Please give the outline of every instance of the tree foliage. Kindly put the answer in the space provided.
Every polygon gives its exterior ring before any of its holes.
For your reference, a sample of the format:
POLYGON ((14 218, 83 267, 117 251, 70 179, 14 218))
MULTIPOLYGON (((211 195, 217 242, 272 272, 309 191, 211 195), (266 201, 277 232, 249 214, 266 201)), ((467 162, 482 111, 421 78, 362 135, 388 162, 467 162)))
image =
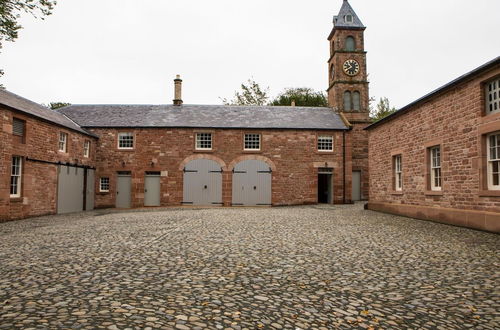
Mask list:
POLYGON ((380 120, 397 111, 396 107, 391 107, 389 101, 387 97, 381 97, 375 109, 371 108, 371 120, 376 121, 380 120))
POLYGON ((241 91, 235 91, 234 97, 230 102, 225 98, 220 100, 226 105, 252 105, 261 106, 266 104, 269 98, 269 88, 261 88, 259 84, 251 77, 246 83, 241 83, 241 91))
POLYGON ((310 88, 287 88, 274 99, 270 104, 274 106, 290 106, 293 100, 297 106, 325 107, 328 106, 328 102, 325 93, 319 91, 315 91, 310 88))
MULTIPOLYGON (((51 14, 53 9, 57 2, 53 0, 0 0, 0 49, 1 49, 4 41, 15 41, 18 37, 19 30, 23 28, 18 21, 20 14, 24 12, 32 15, 36 18, 44 19, 44 16, 47 16, 51 14)), ((0 68, 0 78, 4 72, 0 68)))

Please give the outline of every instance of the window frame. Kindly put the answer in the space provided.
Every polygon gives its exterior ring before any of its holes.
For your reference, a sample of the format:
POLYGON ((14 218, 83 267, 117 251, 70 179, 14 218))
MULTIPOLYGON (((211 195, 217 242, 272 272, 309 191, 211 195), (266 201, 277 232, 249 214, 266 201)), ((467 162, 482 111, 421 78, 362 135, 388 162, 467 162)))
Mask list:
POLYGON ((108 177, 100 177, 99 184, 99 192, 104 193, 106 193, 110 191, 110 178, 108 177), (107 185, 107 189, 103 189, 103 184, 106 185, 107 185), (107 183, 103 183, 103 180, 107 180, 107 183))
POLYGON ((326 135, 322 134, 324 135, 317 135, 317 140, 316 147, 317 151, 322 153, 327 152, 331 153, 332 152, 334 151, 334 136, 332 135, 326 135), (331 145, 331 149, 322 149, 321 150, 320 145, 326 145, 324 144, 329 144, 331 145), (322 141, 320 140, 331 140, 329 141, 322 141))
POLYGON ((442 185, 443 181, 442 176, 442 150, 440 145, 436 145, 428 148, 429 158, 429 176, 430 180, 429 185, 431 191, 442 191, 442 185), (439 187, 436 183, 436 177, 439 181, 439 187), (434 163, 436 159, 438 159, 438 163, 434 163), (437 157, 434 155, 437 150, 437 157))
POLYGON ((500 190, 500 132, 498 131, 486 135, 486 159, 487 165, 486 163, 487 186, 488 190, 496 191, 500 190), (491 144, 493 137, 496 137, 495 145, 493 148, 495 148, 495 158, 491 159, 492 148, 491 144), (498 184, 494 184, 493 176, 494 172, 497 176, 498 184), (497 170, 493 172, 494 168, 494 164, 496 164, 497 170))
POLYGON ((260 133, 244 133, 243 138, 243 150, 246 151, 261 151, 262 143, 262 138, 260 133), (256 141, 247 141, 247 136, 257 136, 258 138, 258 148, 247 148, 247 142, 252 143, 252 142, 254 143, 256 141))
POLYGON ((348 14, 344 16, 344 22, 347 23, 353 23, 353 15, 349 14, 348 14))
POLYGON ((214 145, 213 140, 214 134, 211 132, 196 132, 195 135, 195 150, 204 151, 209 151, 213 150, 214 145), (201 147, 202 143, 206 143, 209 141, 207 140, 203 140, 198 138, 203 136, 210 136, 210 146, 209 148, 201 147))
MULTIPOLYGON (((135 134, 132 132, 118 132, 117 139, 117 149, 120 150, 134 150, 135 146, 135 134), (132 145, 131 147, 122 147, 121 145, 121 141, 122 143, 121 137, 131 137, 132 145)), ((126 142, 130 142, 128 141, 123 141, 126 142)))
POLYGON ((20 156, 12 156, 11 160, 10 183, 10 198, 18 198, 22 197, 22 190, 23 162, 23 158, 20 156), (16 182, 15 184, 16 188, 16 192, 14 195, 12 192, 12 188, 14 184, 13 181, 14 177, 16 182), (16 158, 19 161, 17 165, 15 163, 16 158), (13 172, 16 167, 17 169, 16 173, 13 172))
POLYGON ((491 115, 495 114, 500 113, 500 76, 498 76, 489 80, 484 83, 484 97, 485 103, 484 110, 486 115, 491 115), (489 108, 497 108, 491 110, 489 108))
POLYGON ((403 190, 403 159, 402 154, 397 154, 392 156, 393 162, 393 190, 397 192, 402 192, 403 190))
POLYGON ((345 38, 344 51, 350 52, 354 52, 356 49, 356 39, 352 36, 348 36, 345 38), (352 40, 352 47, 347 47, 349 46, 351 46, 347 43, 351 41, 349 40, 352 40))
POLYGON ((84 158, 88 158, 90 157, 91 141, 89 140, 85 140, 84 143, 84 149, 83 147, 84 151, 83 154, 84 158))
POLYGON ((61 131, 59 132, 58 147, 58 151, 64 153, 68 153, 68 146, 69 134, 66 132, 61 131), (64 140, 61 138, 64 137, 64 140), (63 146, 63 148, 60 147, 63 146))

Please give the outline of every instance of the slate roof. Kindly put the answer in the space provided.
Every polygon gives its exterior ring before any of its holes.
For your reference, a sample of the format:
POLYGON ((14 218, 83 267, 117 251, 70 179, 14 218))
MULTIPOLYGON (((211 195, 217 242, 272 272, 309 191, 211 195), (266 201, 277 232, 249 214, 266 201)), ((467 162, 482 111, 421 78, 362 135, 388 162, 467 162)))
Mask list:
POLYGON ((0 104, 23 113, 51 123, 91 136, 96 137, 94 134, 87 132, 63 114, 53 110, 15 94, 4 89, 0 89, 0 104))
POLYGON ((451 88, 472 78, 481 73, 489 70, 496 67, 500 67, 500 55, 494 59, 467 73, 457 78, 433 91, 416 100, 384 118, 366 127, 365 130, 369 130, 379 126, 405 113, 414 109, 416 105, 418 105, 427 101, 433 97, 447 91, 451 88))
POLYGON ((333 18, 334 27, 337 28, 351 28, 364 29, 365 27, 351 6, 347 0, 344 0, 342 6, 338 15, 333 18), (347 15, 352 15, 353 19, 352 22, 346 22, 344 18, 347 15))
POLYGON ((344 130, 348 129, 338 114, 334 112, 332 108, 306 107, 244 106, 204 105, 184 105, 180 106, 168 105, 72 105, 58 110, 80 125, 87 128, 106 127, 136 127, 140 128, 157 127, 188 128, 232 128, 285 129, 344 130))

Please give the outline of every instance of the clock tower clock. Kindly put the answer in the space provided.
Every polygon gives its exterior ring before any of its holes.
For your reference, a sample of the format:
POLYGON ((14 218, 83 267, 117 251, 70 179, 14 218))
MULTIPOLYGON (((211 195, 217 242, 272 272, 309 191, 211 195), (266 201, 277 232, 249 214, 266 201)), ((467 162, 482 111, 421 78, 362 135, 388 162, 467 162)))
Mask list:
POLYGON ((370 123, 369 114, 369 85, 367 76, 366 53, 364 47, 364 35, 365 27, 347 0, 343 0, 342 6, 338 15, 333 17, 333 28, 328 38, 330 45, 330 56, 328 62, 329 77, 328 92, 328 105, 343 115, 352 128, 347 135, 351 146, 352 170, 347 169, 347 192, 352 191, 352 201, 369 199, 368 132, 363 129, 370 123))

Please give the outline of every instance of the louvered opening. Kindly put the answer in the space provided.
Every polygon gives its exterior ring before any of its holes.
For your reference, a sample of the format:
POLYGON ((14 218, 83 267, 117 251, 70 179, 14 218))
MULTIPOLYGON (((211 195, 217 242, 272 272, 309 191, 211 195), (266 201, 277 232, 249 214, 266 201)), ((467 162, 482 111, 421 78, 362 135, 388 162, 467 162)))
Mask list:
POLYGON ((13 134, 18 136, 22 136, 23 138, 25 131, 25 121, 15 118, 13 120, 13 134))

